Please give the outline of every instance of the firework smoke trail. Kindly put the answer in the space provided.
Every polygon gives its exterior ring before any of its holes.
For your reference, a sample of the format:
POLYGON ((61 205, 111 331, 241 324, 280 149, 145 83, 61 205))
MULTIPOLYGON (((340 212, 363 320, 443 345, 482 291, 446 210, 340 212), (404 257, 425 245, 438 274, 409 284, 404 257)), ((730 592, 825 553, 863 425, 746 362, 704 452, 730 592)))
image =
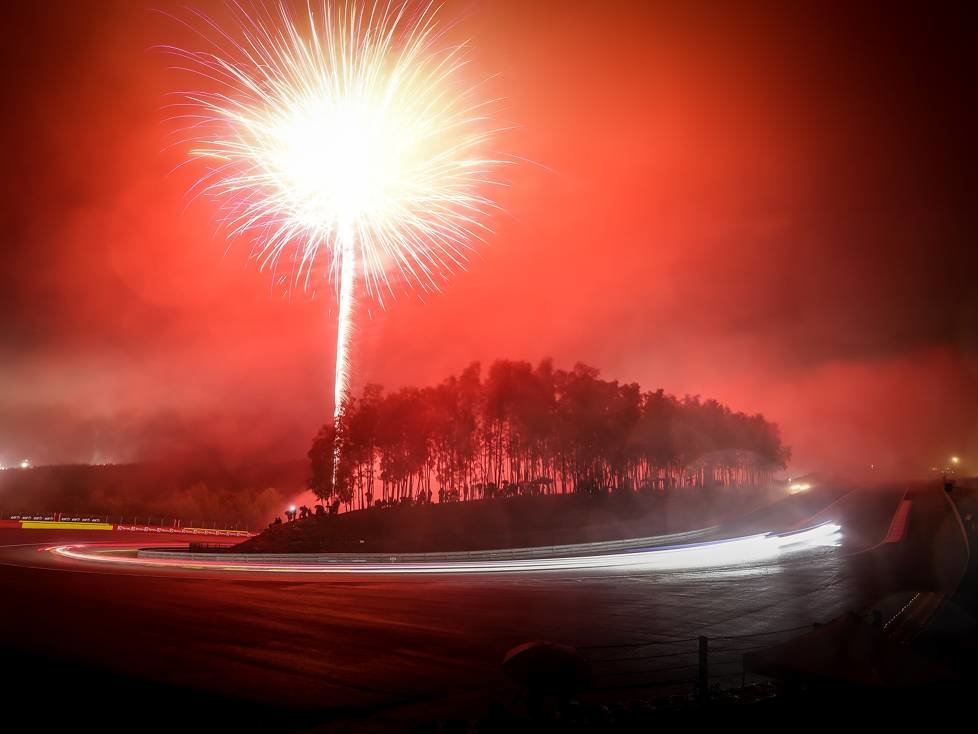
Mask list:
POLYGON ((354 327, 353 320, 354 316, 356 268, 356 251, 352 232, 347 230, 340 234, 341 250, 341 268, 338 297, 339 308, 337 323, 337 339, 335 365, 334 394, 334 421, 338 420, 343 409, 343 403, 349 391, 349 376, 351 365, 350 349, 354 327))
POLYGON ((191 144, 190 157, 205 162, 208 167, 195 189, 220 201, 228 237, 249 239, 261 268, 290 270, 289 285, 314 290, 327 273, 339 297, 333 416, 337 427, 350 387, 351 344, 358 290, 384 306, 384 297, 395 293, 394 282, 422 292, 438 291, 441 280, 464 265, 471 246, 488 232, 487 219, 497 205, 482 192, 500 182, 495 173, 507 161, 486 151, 499 129, 487 115, 495 100, 480 99, 479 88, 464 81, 465 45, 449 45, 436 22, 437 6, 396 2, 286 5, 271 10, 260 2, 246 7, 232 0, 227 7, 232 21, 223 25, 194 10, 187 25, 204 40, 210 50, 192 51, 170 48, 204 84, 205 90, 181 92, 184 141, 191 144))
POLYGON ((336 486, 342 450, 340 426, 341 418, 349 391, 349 380, 351 365, 350 349, 352 345, 356 272, 355 245, 352 232, 347 226, 340 232, 341 268, 338 295, 338 309, 334 385, 334 413, 333 417, 335 433, 333 453, 332 483, 336 486))

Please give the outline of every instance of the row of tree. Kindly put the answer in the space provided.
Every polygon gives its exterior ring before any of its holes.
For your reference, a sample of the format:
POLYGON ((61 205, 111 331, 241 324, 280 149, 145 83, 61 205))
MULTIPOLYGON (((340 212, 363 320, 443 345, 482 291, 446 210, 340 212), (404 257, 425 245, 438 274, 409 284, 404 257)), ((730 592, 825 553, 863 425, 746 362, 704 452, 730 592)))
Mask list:
POLYGON ((638 384, 599 379, 598 370, 580 363, 571 371, 556 369, 548 359, 535 368, 526 362, 502 360, 493 363, 484 379, 478 363, 430 388, 405 387, 387 394, 379 385, 368 384, 360 397, 347 399, 336 425, 325 425, 315 438, 309 456, 311 463, 310 487, 323 501, 340 501, 349 509, 401 502, 451 501, 533 493, 630 491, 706 485, 751 486, 769 482, 774 471, 785 466, 791 452, 782 444, 777 426, 760 416, 735 412, 716 401, 689 395, 679 399, 660 390, 644 393, 638 384))

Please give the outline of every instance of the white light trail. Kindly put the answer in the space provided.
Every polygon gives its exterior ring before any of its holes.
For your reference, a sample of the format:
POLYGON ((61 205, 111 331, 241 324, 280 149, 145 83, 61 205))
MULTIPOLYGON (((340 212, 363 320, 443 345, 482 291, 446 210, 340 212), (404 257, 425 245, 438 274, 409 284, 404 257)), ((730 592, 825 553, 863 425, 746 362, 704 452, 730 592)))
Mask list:
POLYGON ((366 562, 303 562, 298 559, 281 561, 215 560, 140 558, 106 555, 105 550, 77 544, 55 546, 45 549, 63 557, 90 562, 197 570, 243 572, 316 574, 479 574, 504 572, 599 571, 640 572, 686 570, 769 564, 785 557, 826 547, 835 547, 841 543, 841 526, 830 522, 799 531, 780 535, 769 533, 698 544, 601 555, 476 561, 449 561, 372 563, 366 562))

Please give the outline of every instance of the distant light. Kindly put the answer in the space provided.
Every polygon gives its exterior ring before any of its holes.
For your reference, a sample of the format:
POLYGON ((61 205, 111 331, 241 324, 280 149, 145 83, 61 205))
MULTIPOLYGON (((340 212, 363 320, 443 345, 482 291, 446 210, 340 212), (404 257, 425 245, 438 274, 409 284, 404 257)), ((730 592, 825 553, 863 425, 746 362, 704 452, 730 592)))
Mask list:
POLYGON ((290 511, 294 512, 296 509, 295 505, 291 505, 290 507, 290 511))
POLYGON ((952 456, 950 461, 954 464, 959 464, 960 460, 958 456, 952 456))
POLYGON ((796 494, 802 492, 808 491, 813 486, 809 483, 796 482, 789 485, 788 490, 789 494, 796 494))
POLYGON ((27 469, 31 467, 31 462, 27 459, 25 459, 21 461, 19 465, 21 469, 27 469))

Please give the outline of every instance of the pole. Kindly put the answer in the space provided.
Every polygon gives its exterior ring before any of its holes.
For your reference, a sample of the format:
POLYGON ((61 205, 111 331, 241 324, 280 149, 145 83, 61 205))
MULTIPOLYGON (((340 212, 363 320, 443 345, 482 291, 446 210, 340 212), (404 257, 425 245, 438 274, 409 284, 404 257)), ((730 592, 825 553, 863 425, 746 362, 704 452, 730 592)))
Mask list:
POLYGON ((704 636, 698 636, 698 643, 699 661, 698 670, 698 682, 697 693, 699 701, 702 705, 708 704, 709 700, 708 644, 708 637, 704 636))

